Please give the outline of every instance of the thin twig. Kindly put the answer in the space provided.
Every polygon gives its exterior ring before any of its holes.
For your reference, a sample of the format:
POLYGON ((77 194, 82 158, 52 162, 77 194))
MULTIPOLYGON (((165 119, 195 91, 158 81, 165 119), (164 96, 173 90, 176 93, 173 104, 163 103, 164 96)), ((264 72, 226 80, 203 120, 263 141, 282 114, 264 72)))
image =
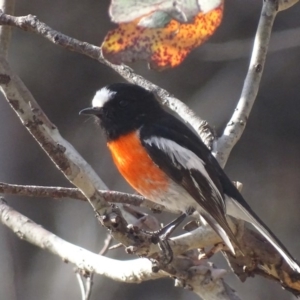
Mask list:
POLYGON ((102 248, 99 253, 99 255, 103 255, 102 256, 106 254, 110 247, 110 245, 112 241, 112 236, 109 234, 107 234, 107 236, 105 240, 104 239, 104 244, 102 248))
MULTIPOLYGON (((85 300, 89 300, 91 296, 92 288, 93 283, 94 273, 90 273, 90 275, 86 278, 85 295, 85 300)), ((112 240, 112 236, 108 233, 106 239, 104 240, 104 244, 102 248, 99 253, 99 255, 103 256, 109 251, 112 240)))
POLYGON ((215 143, 213 147, 213 152, 219 163, 223 167, 224 167, 234 146, 240 138, 246 126, 250 113, 258 92, 266 58, 269 43, 273 25, 277 13, 278 5, 277 1, 271 0, 264 0, 261 14, 255 38, 251 59, 247 75, 245 79, 240 99, 230 120, 226 126, 222 135, 215 143))
MULTIPOLYGON (((92 288, 93 283, 94 273, 90 273, 88 277, 86 278, 85 293, 85 299, 83 300, 89 300, 91 296, 92 288)), ((108 233, 104 241, 104 244, 102 248, 99 253, 99 255, 103 256, 107 253, 110 248, 110 247, 112 240, 112 236, 108 233)))
MULTIPOLYGON (((86 272, 77 268, 75 272, 81 293, 82 300, 89 300, 91 296, 93 282, 94 272, 86 272)), ((108 250, 112 240, 112 236, 108 233, 107 236, 105 240, 104 239, 104 244, 102 248, 99 253, 99 255, 105 255, 108 250)))
MULTIPOLYGON (((87 201, 86 197, 81 193, 79 189, 75 188, 55 187, 44 186, 22 185, 11 184, 0 182, 0 194, 10 195, 14 195, 32 197, 51 198, 55 199, 70 198, 78 200, 87 201)), ((110 203, 115 203, 130 204, 134 206, 140 207, 144 207, 156 211, 160 211, 165 210, 165 207, 154 203, 155 202, 150 201, 142 196, 115 191, 103 190, 97 190, 104 200, 110 203)))
POLYGON ((86 299, 86 293, 84 283, 81 275, 79 271, 76 271, 75 273, 77 281, 78 282, 81 295, 81 299, 84 300, 86 299))
POLYGON ((86 279, 85 292, 85 296, 84 300, 88 300, 90 299, 92 290, 93 282, 94 273, 91 273, 86 279))

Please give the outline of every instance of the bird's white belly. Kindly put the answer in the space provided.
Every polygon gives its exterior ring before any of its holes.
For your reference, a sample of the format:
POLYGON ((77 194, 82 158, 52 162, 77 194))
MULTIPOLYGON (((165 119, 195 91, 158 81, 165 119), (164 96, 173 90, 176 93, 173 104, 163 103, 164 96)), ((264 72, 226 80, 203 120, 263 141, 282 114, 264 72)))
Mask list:
POLYGON ((173 182, 171 182, 168 189, 165 191, 157 191, 147 196, 148 199, 156 203, 160 204, 164 206, 170 211, 175 213, 184 212, 189 208, 193 208, 199 212, 200 214, 201 212, 201 208, 199 204, 186 192, 184 188, 173 182))

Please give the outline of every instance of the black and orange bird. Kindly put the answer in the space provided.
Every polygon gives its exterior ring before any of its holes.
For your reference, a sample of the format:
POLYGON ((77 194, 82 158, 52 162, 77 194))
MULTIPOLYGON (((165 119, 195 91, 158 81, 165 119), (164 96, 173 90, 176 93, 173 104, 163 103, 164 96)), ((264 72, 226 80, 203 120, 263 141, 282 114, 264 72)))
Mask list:
POLYGON ((275 248, 294 271, 300 273, 300 267, 280 241, 253 211, 225 173, 209 150, 196 134, 186 125, 162 107, 152 92, 133 84, 115 83, 98 90, 92 101, 92 107, 84 109, 79 113, 95 115, 98 119, 107 139, 107 145, 112 155, 113 160, 119 171, 129 184, 138 192, 145 197, 164 206, 171 211, 176 212, 180 211, 184 213, 193 210, 199 213, 221 238, 234 255, 236 246, 239 250, 239 244, 226 219, 227 215, 240 219, 252 224, 275 248))

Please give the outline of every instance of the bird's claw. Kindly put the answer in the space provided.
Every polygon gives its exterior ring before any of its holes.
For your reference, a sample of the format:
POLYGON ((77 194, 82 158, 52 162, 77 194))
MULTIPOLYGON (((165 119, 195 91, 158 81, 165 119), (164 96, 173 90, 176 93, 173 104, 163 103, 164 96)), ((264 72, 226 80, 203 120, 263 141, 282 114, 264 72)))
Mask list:
POLYGON ((174 220, 160 229, 156 231, 152 232, 146 231, 142 231, 145 233, 151 235, 151 237, 152 243, 157 244, 160 249, 162 253, 161 257, 159 261, 152 262, 153 264, 152 268, 154 272, 157 272, 160 268, 160 267, 168 265, 172 260, 173 258, 173 252, 169 244, 168 239, 173 232, 182 222, 187 216, 188 215, 187 213, 183 213, 178 217, 174 220))

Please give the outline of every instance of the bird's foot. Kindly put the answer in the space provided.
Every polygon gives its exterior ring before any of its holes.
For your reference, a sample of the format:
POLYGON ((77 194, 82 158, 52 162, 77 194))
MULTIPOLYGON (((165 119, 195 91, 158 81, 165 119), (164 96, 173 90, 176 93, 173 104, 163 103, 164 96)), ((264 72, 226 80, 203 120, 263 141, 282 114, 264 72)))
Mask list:
POLYGON ((178 217, 174 220, 166 225, 162 228, 156 231, 151 232, 147 231, 142 231, 145 233, 152 236, 151 237, 152 243, 157 244, 162 254, 159 260, 159 263, 158 261, 152 262, 153 264, 152 268, 154 272, 158 272, 160 268, 167 265, 172 261, 173 257, 173 252, 169 244, 168 239, 170 236, 174 231, 182 222, 187 216, 188 215, 187 213, 183 213, 178 217))

